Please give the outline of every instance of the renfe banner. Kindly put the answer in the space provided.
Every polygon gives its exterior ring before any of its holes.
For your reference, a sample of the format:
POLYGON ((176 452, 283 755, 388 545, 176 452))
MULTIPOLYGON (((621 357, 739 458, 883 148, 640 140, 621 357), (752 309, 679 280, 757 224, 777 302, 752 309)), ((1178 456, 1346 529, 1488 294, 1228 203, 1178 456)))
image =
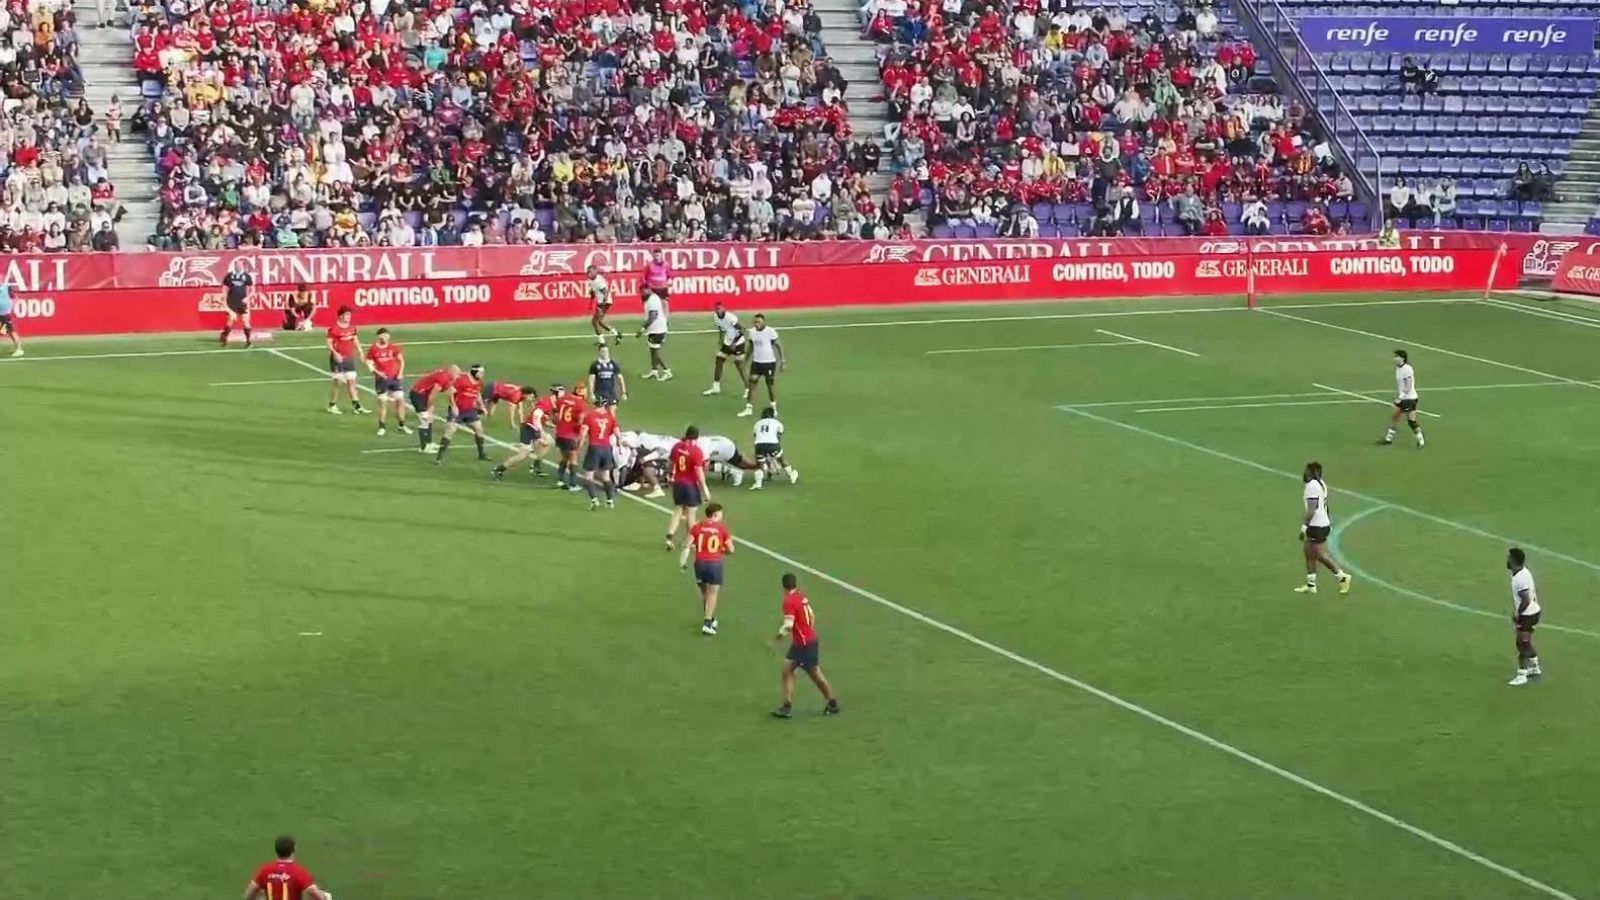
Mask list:
MULTIPOLYGON (((952 302, 1242 295, 1252 288, 1259 295, 1364 291, 1482 291, 1488 284, 1498 250, 1491 248, 1443 250, 1318 250, 1249 252, 1237 244, 1226 252, 1088 256, 1020 255, 1004 259, 862 261, 781 268, 763 266, 673 280, 671 299, 674 312, 704 312, 720 301, 748 311, 952 302)), ((316 285, 316 327, 330 322, 325 308, 350 305, 360 326, 533 319, 580 316, 588 310, 582 271, 554 273, 327 282, 316 285)), ((14 309, 21 334, 32 336, 215 330, 224 316, 222 288, 207 283, 143 288, 67 290, 18 295, 14 309)), ((258 289, 253 300, 259 327, 273 327, 293 288, 279 284, 258 289)), ((639 309, 637 273, 613 275, 621 315, 637 315, 639 309)), ((1501 265, 1495 275, 1496 289, 1515 288, 1519 276, 1514 265, 1501 265)))
POLYGON ((1296 25, 1306 46, 1313 52, 1370 51, 1409 53, 1481 53, 1589 55, 1594 51, 1596 31, 1595 18, 1538 18, 1431 16, 1318 16, 1301 18, 1296 25))

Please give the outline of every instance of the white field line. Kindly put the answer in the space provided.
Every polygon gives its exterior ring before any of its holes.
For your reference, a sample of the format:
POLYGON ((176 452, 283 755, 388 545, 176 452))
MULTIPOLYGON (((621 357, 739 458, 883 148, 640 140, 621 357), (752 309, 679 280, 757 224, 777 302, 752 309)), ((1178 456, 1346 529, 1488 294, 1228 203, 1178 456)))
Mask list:
POLYGON ((1527 306, 1518 303, 1490 298, 1484 301, 1488 304, 1506 310, 1563 323, 1593 328, 1600 328, 1600 319, 1556 309, 1545 309, 1527 306))
POLYGON ((361 454, 380 454, 406 452, 413 453, 419 453, 418 448, 405 447, 403 448, 378 448, 361 450, 361 454))
MULTIPOLYGON (((1386 407, 1393 408, 1393 403, 1379 398, 1319 383, 1313 383, 1313 386, 1333 393, 1355 398, 1371 403, 1375 403, 1386 407)), ((1443 418, 1440 414, 1418 408, 1417 413, 1434 418, 1443 418)))
POLYGON ((210 387, 237 387, 294 384, 327 382, 328 378, 305 378, 249 381, 217 382, 208 383, 210 387))
MULTIPOLYGON (((1063 404, 1079 409, 1130 406, 1156 406, 1185 403, 1227 403, 1245 401, 1324 397, 1325 391, 1245 395, 1196 397, 1110 401, 1100 402, 1063 404)), ((1570 387, 1572 383, 1561 381, 1546 381, 1475 385, 1430 386, 1427 392, 1494 390, 1539 387, 1570 387)), ((1377 389, 1349 393, 1380 399, 1393 393, 1392 389, 1377 389)))
POLYGON ((1097 342, 1011 346, 1003 346, 968 348, 933 349, 924 352, 928 355, 949 355, 1048 350, 1137 346, 1144 342, 1134 341, 1115 341, 1113 342, 1097 342))
POLYGON ((1406 346, 1519 372, 1544 378, 1600 390, 1600 384, 1579 380, 1509 363, 1477 356, 1378 333, 1290 314, 1271 309, 1261 309, 1266 314, 1311 325, 1382 340, 1396 346, 1406 346))
MULTIPOLYGON (((886 320, 859 322, 809 323, 785 324, 784 331, 843 329, 1084 319, 1216 313, 1246 313, 1252 311, 1245 306, 1216 306, 1199 308, 1118 310, 1064 313, 886 320)), ((211 355, 231 353, 250 353, 248 349, 202 349, 57 355, 32 355, 16 358, 0 357, 0 365, 37 362, 211 355)), ((408 346, 419 346, 578 340, 594 341, 593 333, 464 338, 403 341, 408 346)), ((1366 301, 1348 301, 1308 304, 1284 304, 1273 309, 1311 309, 1376 306, 1471 303, 1482 302, 1480 298, 1440 298, 1366 301)), ((695 329, 672 332, 676 334, 716 334, 716 329, 695 329)), ((322 345, 309 344, 280 348, 290 350, 313 349, 322 345)), ((480 323, 451 323, 451 327, 458 325, 491 326, 504 323, 484 322, 480 323)), ((423 328, 436 326, 418 325, 423 328)))
POLYGON ((1600 298, 1593 297, 1588 295, 1562 292, 1545 289, 1517 289, 1508 292, 1538 299, 1556 299, 1575 300, 1600 305, 1600 298))
MULTIPOLYGON (((1431 832, 1335 790, 1122 697, 887 598, 741 536, 741 545, 781 564, 806 573, 847 592, 1050 678, 1289 782, 1405 832, 1417 838, 1557 900, 1578 900, 1573 896, 1431 832)), ((671 509, 627 492, 617 492, 621 497, 664 514, 671 509)), ((320 372, 316 366, 273 348, 269 352, 294 364, 320 372)), ((489 442, 508 449, 512 445, 491 436, 489 442)), ((362 390, 372 393, 369 387, 360 384, 362 390)))
POLYGON ((1096 329, 1097 333, 1148 346, 1197 358, 1201 356, 1199 353, 1185 349, 1103 329, 1096 329))
MULTIPOLYGON (((1567 562, 1600 574, 1600 564, 1521 540, 1499 534, 1464 523, 1429 513, 1373 495, 1346 488, 1339 488, 1342 494, 1377 505, 1383 505, 1433 523, 1452 528, 1509 546, 1518 545, 1548 557, 1567 562)), ((1230 453, 1127 422, 1101 415, 1076 406, 1060 405, 1056 409, 1081 417, 1269 474, 1298 482, 1302 479, 1300 473, 1282 470, 1230 453)))
POLYGON ((1243 409, 1321 406, 1368 403, 1371 398, 1343 399, 1325 394, 1317 395, 1330 399, 1293 401, 1230 403, 1181 406, 1165 406, 1134 409, 1137 414, 1243 409))

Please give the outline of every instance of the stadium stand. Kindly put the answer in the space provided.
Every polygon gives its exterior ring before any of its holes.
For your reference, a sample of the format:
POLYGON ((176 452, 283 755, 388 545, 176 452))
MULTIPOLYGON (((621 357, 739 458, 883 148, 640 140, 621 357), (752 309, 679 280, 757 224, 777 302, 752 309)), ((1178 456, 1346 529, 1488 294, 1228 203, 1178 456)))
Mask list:
MULTIPOLYGON (((1600 120, 1591 118, 1591 108, 1600 83, 1600 58, 1592 52, 1581 55, 1349 52, 1318 54, 1322 71, 1379 154, 1385 156, 1385 212, 1411 222, 1445 228, 1536 231, 1551 212, 1557 222, 1575 206, 1581 223, 1600 181, 1587 161, 1571 159, 1576 140, 1600 149, 1600 120)), ((1381 4, 1334 3, 1327 0, 1277 0, 1276 5, 1299 21, 1324 16, 1437 15, 1543 17, 1600 15, 1600 2, 1573 3, 1536 0, 1466 2, 1446 5, 1393 2, 1381 4)))
POLYGON ((514 242, 756 239, 888 234, 864 178, 879 165, 877 142, 853 140, 844 95, 848 85, 828 59, 817 19, 803 0, 779 3, 665 0, 647 5, 618 0, 565 0, 552 4, 436 0, 415 8, 337 0, 320 3, 148 0, 135 14, 135 65, 142 83, 138 126, 146 132, 163 186, 158 244, 162 247, 459 244, 514 242))
POLYGON ((12 252, 106 249, 115 247, 116 194, 107 172, 106 155, 98 115, 75 97, 81 93, 82 79, 77 59, 78 36, 76 16, 71 7, 54 0, 12 0, 0 8, 0 174, 0 250, 12 252))
POLYGON ((1200 0, 1161 4, 1132 0, 1123 5, 1018 2, 986 5, 962 0, 868 0, 860 7, 864 33, 878 43, 882 81, 890 101, 887 137, 896 176, 885 202, 895 216, 919 211, 935 237, 1219 234, 1329 232, 1365 221, 1368 214, 1306 109, 1283 101, 1229 8, 1200 0))

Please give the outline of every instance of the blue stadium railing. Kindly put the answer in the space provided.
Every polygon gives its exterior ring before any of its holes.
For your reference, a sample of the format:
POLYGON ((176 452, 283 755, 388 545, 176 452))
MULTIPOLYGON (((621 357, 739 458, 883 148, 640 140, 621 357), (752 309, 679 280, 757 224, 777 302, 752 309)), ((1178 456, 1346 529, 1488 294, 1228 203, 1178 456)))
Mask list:
POLYGON ((1275 0, 1232 0, 1241 20, 1251 29, 1256 44, 1265 51, 1276 75, 1301 103, 1316 116, 1326 135, 1330 137, 1336 158, 1351 175, 1359 198, 1367 203, 1372 217, 1370 228, 1378 230, 1382 223, 1383 157, 1357 122, 1353 113, 1333 87, 1324 70, 1301 38, 1289 13, 1275 0))

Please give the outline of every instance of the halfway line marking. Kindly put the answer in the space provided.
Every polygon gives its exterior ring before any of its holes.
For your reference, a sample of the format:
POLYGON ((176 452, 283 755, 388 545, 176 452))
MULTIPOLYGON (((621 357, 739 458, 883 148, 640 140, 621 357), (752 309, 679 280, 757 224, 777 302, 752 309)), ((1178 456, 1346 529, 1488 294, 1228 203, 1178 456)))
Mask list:
MULTIPOLYGON (((1386 505, 1377 505, 1361 511, 1345 519, 1335 526, 1329 538, 1329 549, 1333 556, 1353 575, 1362 580, 1409 598, 1444 608, 1505 622, 1509 617, 1498 613, 1438 598, 1400 586, 1364 571, 1352 561, 1349 556, 1341 551, 1341 540, 1344 533, 1358 522, 1376 514, 1392 508, 1386 505)), ((1541 621, 1540 628, 1595 638, 1600 638, 1600 632, 1557 625, 1547 625, 1541 621)))
MULTIPOLYGON (((1392 408, 1393 404, 1384 400, 1320 383, 1313 383, 1314 386, 1330 392, 1356 398, 1360 400, 1381 405, 1392 408)), ((1416 413, 1435 418, 1442 418, 1442 415, 1417 408, 1416 413)))
POLYGON ((1600 390, 1600 385, 1509 363, 1499 361, 1364 330, 1330 323, 1268 309, 1262 309, 1267 314, 1295 321, 1381 340, 1398 345, 1405 345, 1484 364, 1521 372, 1571 384, 1584 386, 1600 390))
MULTIPOLYGON (((1340 488, 1345 495, 1404 512, 1422 519, 1505 544, 1522 546, 1546 555, 1600 573, 1600 564, 1576 557, 1526 541, 1513 538, 1416 509, 1369 494, 1347 488, 1340 488)), ((1097 414, 1078 407, 1062 405, 1056 409, 1075 415, 1273 475, 1300 481, 1301 475, 1273 468, 1264 464, 1230 453, 1130 423, 1097 414)))
POLYGON ((927 350, 924 354, 933 355, 975 354, 982 353, 1042 350, 1137 346, 1143 342, 1131 341, 1116 341, 1114 342, 1094 342, 1062 344, 984 347, 972 348, 956 348, 927 350))
MULTIPOLYGON (((1129 400, 1064 404, 1079 409, 1148 405, 1154 406, 1181 403, 1223 402, 1321 397, 1327 396, 1324 391, 1243 395, 1129 400)), ((1429 392, 1487 390, 1539 387, 1569 387, 1571 383, 1558 381, 1448 386, 1430 386, 1429 392)), ((1382 397, 1392 393, 1392 389, 1375 389, 1370 391, 1352 392, 1364 397, 1371 395, 1382 397)))
MULTIPOLYGON (((1320 400, 1273 402, 1232 403, 1146 408, 1135 409, 1137 414, 1259 408, 1318 406, 1366 403, 1370 398, 1346 399, 1332 398, 1320 400)), ((1310 395, 1327 397, 1326 394, 1310 395)))
POLYGON ((318 383, 327 381, 327 378, 300 378, 296 379, 261 380, 255 381, 217 382, 208 383, 210 387, 230 387, 276 385, 307 383, 318 383))
POLYGON ((1097 333, 1148 346, 1173 352, 1197 358, 1201 356, 1199 353, 1185 349, 1123 334, 1103 329, 1097 329, 1097 333))
MULTIPOLYGON (((775 561, 807 573, 843 590, 1011 661, 1214 749, 1408 833, 1424 841, 1558 900, 1578 900, 1573 896, 1424 829, 1225 742, 1133 702, 909 607, 902 605, 751 540, 743 539, 743 545, 775 561)), ((617 492, 624 498, 664 513, 670 510, 649 500, 624 492, 617 492)), ((279 353, 274 349, 275 354, 298 365, 320 372, 313 364, 279 353)), ((504 448, 510 448, 510 444, 491 436, 488 441, 504 448)), ((366 385, 358 385, 363 391, 373 393, 366 385)))

